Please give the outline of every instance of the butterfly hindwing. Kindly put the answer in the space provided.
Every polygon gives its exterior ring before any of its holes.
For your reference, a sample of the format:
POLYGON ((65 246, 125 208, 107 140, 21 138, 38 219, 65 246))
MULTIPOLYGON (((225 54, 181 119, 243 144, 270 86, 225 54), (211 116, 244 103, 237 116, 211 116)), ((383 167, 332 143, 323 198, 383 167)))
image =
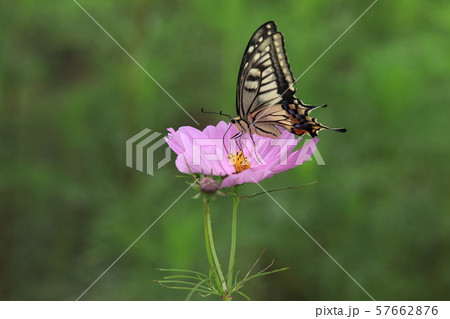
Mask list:
POLYGON ((264 136, 271 137, 279 137, 281 134, 270 136, 270 134, 260 134, 259 131, 264 131, 275 132, 267 128, 272 125, 276 130, 276 126, 281 127, 296 135, 300 136, 306 133, 312 137, 317 136, 317 134, 320 130, 329 128, 319 123, 315 118, 308 116, 309 110, 297 104, 290 104, 283 102, 284 103, 264 107, 257 110, 251 114, 250 113, 249 119, 253 124, 257 133, 264 136))

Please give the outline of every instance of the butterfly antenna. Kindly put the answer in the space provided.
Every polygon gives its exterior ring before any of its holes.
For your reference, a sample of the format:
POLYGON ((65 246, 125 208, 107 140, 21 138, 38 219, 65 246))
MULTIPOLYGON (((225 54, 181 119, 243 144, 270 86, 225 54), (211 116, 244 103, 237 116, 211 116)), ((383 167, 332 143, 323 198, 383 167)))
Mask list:
POLYGON ((230 114, 224 113, 221 111, 220 110, 219 114, 227 117, 230 119, 232 119, 232 116, 230 114))
POLYGON ((209 114, 220 115, 228 117, 230 120, 232 117, 232 116, 228 114, 221 112, 223 111, 217 112, 206 111, 202 108, 201 107, 201 112, 204 113, 209 114))

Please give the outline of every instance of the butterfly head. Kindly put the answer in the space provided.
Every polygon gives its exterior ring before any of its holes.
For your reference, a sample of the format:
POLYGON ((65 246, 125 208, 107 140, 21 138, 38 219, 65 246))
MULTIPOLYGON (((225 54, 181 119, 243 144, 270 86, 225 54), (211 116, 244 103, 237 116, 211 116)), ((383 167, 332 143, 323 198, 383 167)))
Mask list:
POLYGON ((236 127, 240 133, 253 133, 251 132, 250 132, 250 128, 247 122, 240 117, 239 116, 230 119, 230 123, 236 126, 236 127))

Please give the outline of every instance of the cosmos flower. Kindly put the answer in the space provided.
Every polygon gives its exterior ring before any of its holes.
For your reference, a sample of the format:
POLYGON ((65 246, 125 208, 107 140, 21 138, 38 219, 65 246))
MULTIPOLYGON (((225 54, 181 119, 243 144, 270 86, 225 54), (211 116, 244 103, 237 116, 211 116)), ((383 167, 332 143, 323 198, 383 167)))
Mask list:
POLYGON ((253 134, 253 142, 249 137, 244 135, 243 138, 231 138, 238 133, 237 127, 222 121, 215 126, 208 126, 202 131, 190 126, 180 127, 176 132, 173 128, 168 129, 169 133, 166 140, 171 149, 177 154, 176 166, 181 173, 200 173, 208 175, 225 177, 219 188, 223 188, 246 183, 256 183, 275 174, 286 171, 302 164, 311 157, 316 148, 317 138, 308 141, 299 150, 294 150, 302 138, 298 138, 293 134, 285 130, 279 138, 268 138, 253 134))

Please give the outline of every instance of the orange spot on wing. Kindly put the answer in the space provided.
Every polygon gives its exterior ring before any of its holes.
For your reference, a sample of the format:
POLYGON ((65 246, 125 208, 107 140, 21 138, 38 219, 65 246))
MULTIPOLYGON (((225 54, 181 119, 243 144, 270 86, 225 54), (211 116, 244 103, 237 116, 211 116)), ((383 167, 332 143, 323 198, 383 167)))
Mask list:
POLYGON ((304 131, 306 130, 295 129, 294 128, 294 132, 295 134, 300 136, 308 132, 304 131))

